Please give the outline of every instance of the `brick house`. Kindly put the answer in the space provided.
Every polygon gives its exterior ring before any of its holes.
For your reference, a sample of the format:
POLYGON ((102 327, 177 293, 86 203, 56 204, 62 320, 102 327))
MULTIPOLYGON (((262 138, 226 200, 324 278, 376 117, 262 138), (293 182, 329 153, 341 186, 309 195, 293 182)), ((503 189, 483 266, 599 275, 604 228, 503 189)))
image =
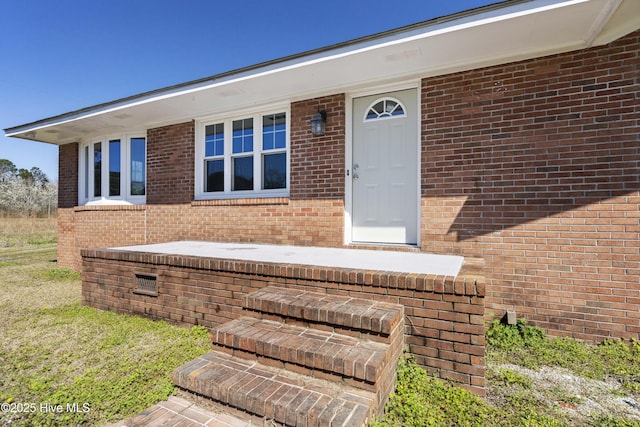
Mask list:
POLYGON ((9 136, 59 145, 58 264, 81 270, 81 249, 161 243, 184 240, 413 251, 484 260, 484 317, 501 316, 509 310, 554 334, 590 340, 611 337, 640 338, 640 3, 636 0, 532 0, 501 3, 76 111, 4 130, 9 136), (324 131, 312 134, 310 121, 324 113, 324 131))

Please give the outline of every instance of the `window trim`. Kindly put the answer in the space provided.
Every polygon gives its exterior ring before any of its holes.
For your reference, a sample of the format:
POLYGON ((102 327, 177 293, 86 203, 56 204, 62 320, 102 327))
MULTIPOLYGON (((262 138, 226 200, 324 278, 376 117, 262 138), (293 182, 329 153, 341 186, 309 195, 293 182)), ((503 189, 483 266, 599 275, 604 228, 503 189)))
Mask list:
POLYGON ((278 104, 259 109, 241 110, 229 114, 203 117, 195 120, 195 156, 194 169, 195 173, 194 200, 238 199, 249 198, 288 197, 290 192, 291 159, 290 148, 291 113, 289 104, 278 104), (279 153, 286 153, 286 188, 272 189, 263 189, 263 159, 265 154, 276 154, 279 153), (286 148, 263 150, 263 117, 280 113, 285 113, 286 139, 286 148), (246 156, 253 156, 254 190, 232 190, 232 159, 246 156), (248 119, 253 117, 254 129, 253 151, 249 153, 232 153, 232 146, 233 121, 248 119), (216 192, 205 192, 205 166, 206 160, 222 159, 224 163, 224 190, 216 192), (206 126, 224 123, 224 154, 220 156, 205 156, 205 144, 206 126))
POLYGON ((147 177, 147 156, 148 148, 146 131, 121 134, 111 134, 87 139, 79 144, 78 175, 78 206, 125 204, 146 204, 146 190, 148 186, 147 177), (131 139, 141 138, 145 140, 145 160, 144 164, 145 170, 145 195, 131 195, 131 139), (120 196, 110 196, 110 141, 120 140, 120 196), (95 182, 94 169, 94 148, 96 143, 101 143, 101 196, 94 196, 94 186, 95 182))

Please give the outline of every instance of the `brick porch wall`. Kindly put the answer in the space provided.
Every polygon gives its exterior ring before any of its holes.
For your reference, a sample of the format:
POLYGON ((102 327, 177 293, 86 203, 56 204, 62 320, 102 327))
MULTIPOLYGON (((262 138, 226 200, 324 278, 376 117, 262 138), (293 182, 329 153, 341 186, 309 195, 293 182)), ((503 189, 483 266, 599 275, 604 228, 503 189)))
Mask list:
POLYGON ((246 261, 240 261, 98 249, 82 251, 83 303, 97 308, 167 320, 182 324, 197 324, 212 328, 243 315, 243 298, 246 294, 270 285, 400 304, 405 306, 405 341, 418 362, 433 374, 452 380, 482 396, 485 392, 484 282, 482 276, 482 262, 468 259, 457 277, 337 269, 299 265, 286 265, 246 261), (137 282, 136 274, 157 277, 157 297, 135 293, 137 282))

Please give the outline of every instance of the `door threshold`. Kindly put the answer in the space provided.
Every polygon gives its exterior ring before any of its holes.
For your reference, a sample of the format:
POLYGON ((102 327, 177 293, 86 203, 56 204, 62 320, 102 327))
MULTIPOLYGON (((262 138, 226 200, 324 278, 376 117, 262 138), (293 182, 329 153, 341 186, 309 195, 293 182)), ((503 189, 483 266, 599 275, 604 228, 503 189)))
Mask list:
POLYGON ((347 248, 357 249, 382 250, 396 251, 417 252, 421 252, 421 247, 416 244, 387 243, 360 242, 351 242, 345 245, 347 248))

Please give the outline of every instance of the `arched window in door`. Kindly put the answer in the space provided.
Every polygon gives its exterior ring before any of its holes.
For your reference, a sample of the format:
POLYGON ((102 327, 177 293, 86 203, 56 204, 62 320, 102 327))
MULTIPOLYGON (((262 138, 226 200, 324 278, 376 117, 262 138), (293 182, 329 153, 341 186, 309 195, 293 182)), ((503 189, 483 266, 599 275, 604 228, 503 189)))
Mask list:
POLYGON ((367 121, 387 118, 406 117, 406 110, 400 101, 394 98, 384 97, 386 98, 381 98, 373 102, 366 110, 365 116, 363 121, 367 121))

